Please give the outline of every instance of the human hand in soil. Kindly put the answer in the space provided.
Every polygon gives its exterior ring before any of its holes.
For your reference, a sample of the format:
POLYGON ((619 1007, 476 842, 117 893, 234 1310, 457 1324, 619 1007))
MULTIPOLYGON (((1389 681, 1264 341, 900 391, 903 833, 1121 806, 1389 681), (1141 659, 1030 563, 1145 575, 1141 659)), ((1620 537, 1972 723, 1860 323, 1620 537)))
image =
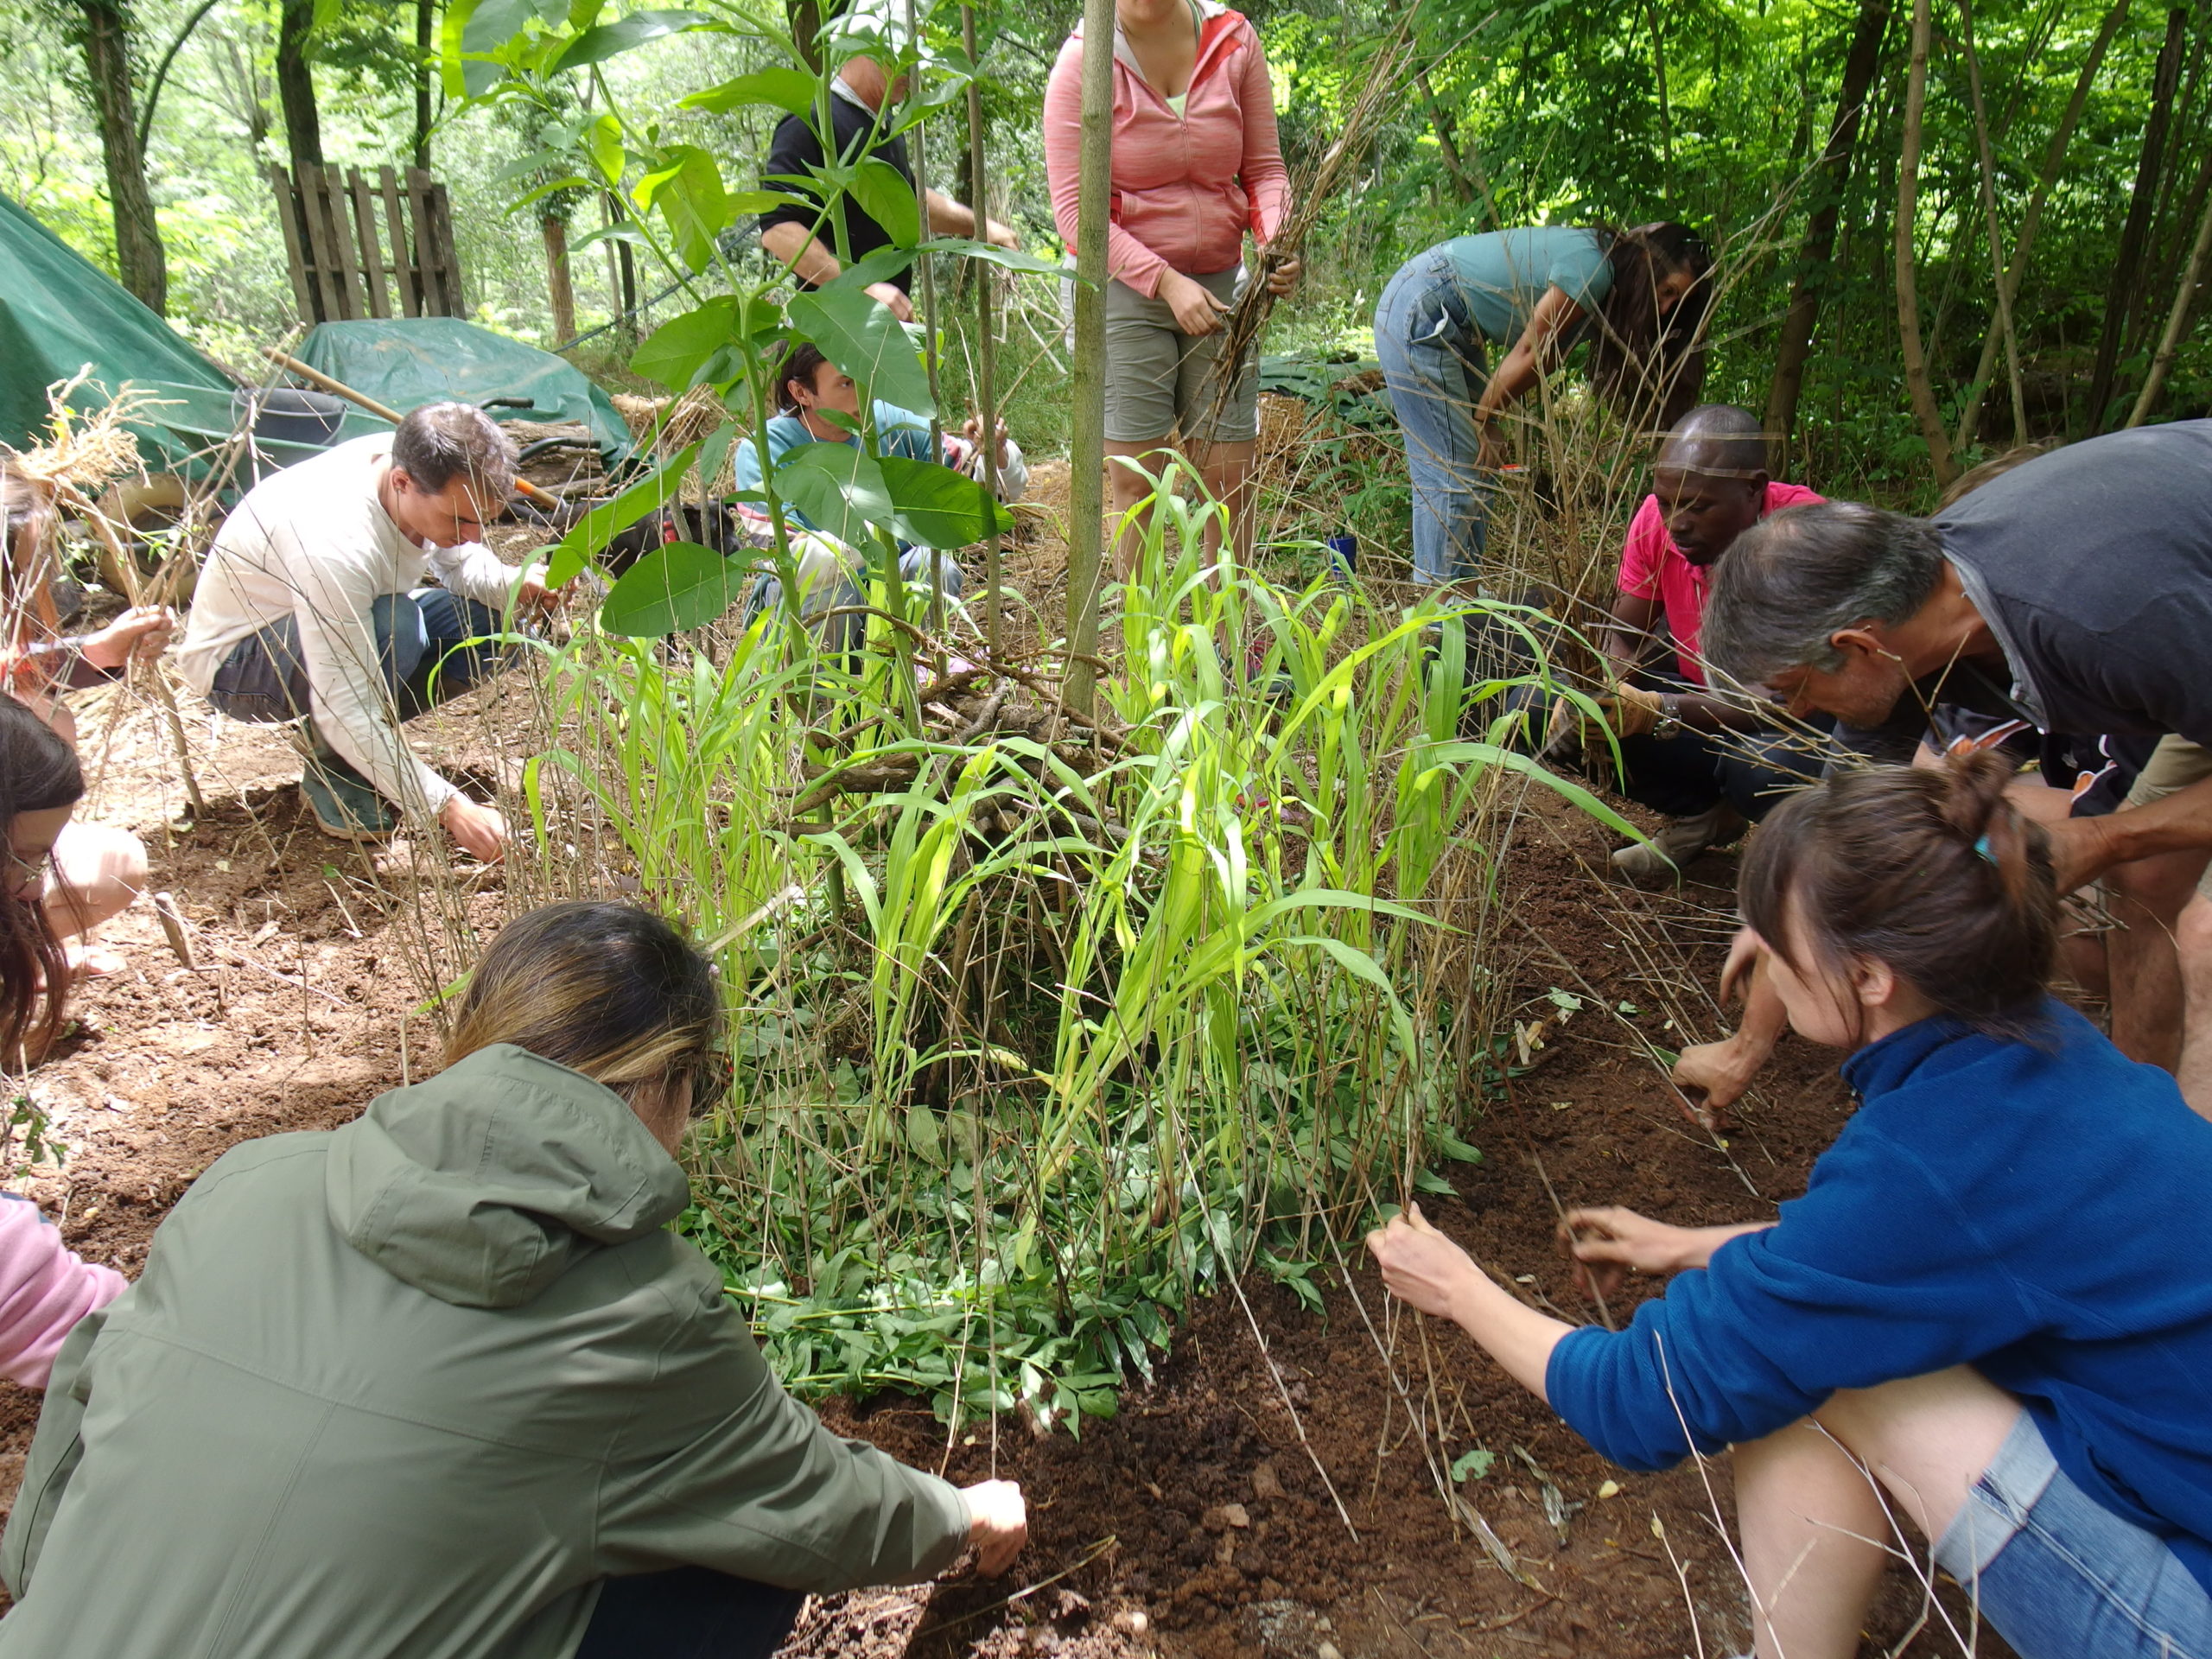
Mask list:
POLYGON ((1470 1283, 1484 1283, 1481 1271, 1468 1253, 1427 1223, 1418 1205, 1414 1203, 1382 1228, 1370 1231, 1364 1242, 1381 1268, 1386 1289, 1427 1314, 1459 1320, 1470 1283))
POLYGON ((461 849, 486 863, 500 861, 510 833, 503 816, 495 808, 474 802, 458 793, 451 798, 439 813, 440 822, 454 842, 461 849))
POLYGON ((1179 331, 1187 335, 1204 336, 1217 332, 1222 326, 1221 318, 1230 308, 1204 286, 1179 272, 1170 270, 1162 276, 1156 295, 1170 307, 1179 331))
POLYGON ((541 563, 526 567, 517 588, 514 607, 517 615, 526 618, 548 616, 563 608, 567 603, 569 589, 550 589, 546 583, 547 567, 541 563))
POLYGON ((1018 1482, 992 1479, 962 1489, 970 1518, 969 1542, 978 1552, 978 1570, 986 1576, 995 1576, 1006 1571, 1027 1542, 1026 1504, 1018 1482))
POLYGON ((1683 1050, 1669 1076, 1682 1096, 1685 1114, 1704 1128, 1718 1134, 1731 1126, 1730 1108, 1740 1098, 1762 1065, 1766 1056, 1756 1052, 1740 1033, 1719 1041, 1690 1046, 1683 1050))
POLYGON ((1575 1281, 1585 1293, 1602 1298, 1611 1296, 1630 1272, 1670 1273, 1689 1265, 1695 1248, 1693 1230, 1659 1222, 1623 1207, 1605 1206, 1570 1211, 1559 1223, 1557 1235, 1562 1252, 1573 1260, 1575 1281))
POLYGON ((85 637, 81 645, 82 657, 91 666, 105 670, 119 669, 130 662, 150 660, 167 645, 179 620, 175 612, 165 606, 140 606, 125 610, 102 628, 85 637))

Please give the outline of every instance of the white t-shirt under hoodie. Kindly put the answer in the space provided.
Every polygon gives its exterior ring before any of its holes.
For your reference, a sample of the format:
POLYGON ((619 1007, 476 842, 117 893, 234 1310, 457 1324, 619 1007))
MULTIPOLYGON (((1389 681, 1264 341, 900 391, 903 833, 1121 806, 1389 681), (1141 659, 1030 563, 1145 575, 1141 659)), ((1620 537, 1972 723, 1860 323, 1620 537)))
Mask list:
POLYGON ((196 589, 177 665, 193 690, 206 696, 220 665, 238 643, 287 614, 294 616, 318 728, 337 753, 411 816, 434 817, 457 790, 407 747, 378 670, 372 611, 376 598, 419 588, 429 572, 448 590, 504 612, 518 574, 480 543, 426 550, 403 534, 377 498, 379 467, 391 453, 390 434, 353 440, 266 478, 244 498, 217 534, 196 589))

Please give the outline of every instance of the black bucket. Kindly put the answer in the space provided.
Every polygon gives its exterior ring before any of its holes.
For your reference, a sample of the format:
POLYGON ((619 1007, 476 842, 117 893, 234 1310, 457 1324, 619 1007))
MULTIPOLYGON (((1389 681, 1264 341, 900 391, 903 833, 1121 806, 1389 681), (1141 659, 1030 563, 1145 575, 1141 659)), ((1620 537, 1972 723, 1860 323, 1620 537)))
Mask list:
POLYGON ((319 391, 280 388, 264 391, 242 389, 232 391, 233 418, 242 423, 249 420, 257 442, 284 443, 317 448, 327 448, 335 440, 350 404, 344 398, 319 391))

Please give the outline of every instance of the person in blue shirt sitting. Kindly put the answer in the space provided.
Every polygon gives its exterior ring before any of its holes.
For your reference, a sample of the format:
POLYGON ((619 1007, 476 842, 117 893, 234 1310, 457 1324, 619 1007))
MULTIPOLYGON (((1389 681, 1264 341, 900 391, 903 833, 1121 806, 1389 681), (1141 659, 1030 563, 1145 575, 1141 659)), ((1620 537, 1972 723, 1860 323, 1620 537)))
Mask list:
POLYGON ((1983 752, 1936 767, 1854 771, 1788 799, 1753 836, 1739 880, 1748 941, 1801 1035, 1853 1052, 1842 1069, 1861 1105, 1777 1219, 1732 1227, 1679 1228, 1619 1208, 1573 1211, 1560 1226, 1580 1278, 1602 1294, 1633 1271, 1676 1275, 1621 1332, 1573 1327, 1522 1304, 1413 1209, 1368 1238, 1389 1289, 1423 1312, 1453 1319, 1604 1455, 1639 1471, 1732 1446, 1742 1553, 1762 1659, 1849 1659, 1885 1560, 1894 1513, 1910 1518, 1986 1620, 2026 1659, 2212 1654, 2212 1124, 2191 1111, 2168 1073, 2129 1061, 2082 1015, 2048 997, 2058 909, 2045 837, 2005 800, 2012 763, 1983 752))
MULTIPOLYGON (((772 468, 800 446, 817 442, 858 445, 857 432, 829 417, 840 415, 856 427, 860 421, 858 385, 809 342, 793 342, 775 366, 779 410, 765 429, 772 468)), ((781 507, 797 573, 800 613, 809 620, 863 605, 862 588, 871 565, 871 550, 854 547, 826 531, 787 501, 781 507)), ((979 423, 974 418, 941 439, 941 453, 931 455, 928 418, 879 399, 872 406, 880 454, 937 461, 986 482, 979 423)), ((946 552, 901 544, 901 582, 927 588, 957 602, 963 590, 963 573, 956 557, 946 552)), ((998 423, 997 493, 1001 502, 1020 499, 1027 483, 1027 461, 998 423)), ((741 500, 734 504, 738 537, 753 548, 774 547, 773 523, 760 504, 741 500)), ((734 476, 741 493, 761 489, 760 445, 747 437, 734 448, 734 476)), ((747 603, 747 625, 782 601, 782 582, 765 563, 747 603)), ((864 632, 864 617, 850 613, 832 619, 834 634, 825 643, 836 651, 854 648, 864 632)))

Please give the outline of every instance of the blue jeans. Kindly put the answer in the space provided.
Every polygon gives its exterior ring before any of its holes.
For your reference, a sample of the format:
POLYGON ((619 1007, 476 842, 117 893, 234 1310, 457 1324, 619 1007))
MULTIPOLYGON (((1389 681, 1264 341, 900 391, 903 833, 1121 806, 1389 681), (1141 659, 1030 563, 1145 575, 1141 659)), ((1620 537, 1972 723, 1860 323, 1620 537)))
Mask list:
POLYGON ((1375 316, 1376 345, 1389 395, 1405 441, 1412 497, 1414 581, 1432 584, 1473 576, 1479 571, 1495 480, 1476 469, 1480 442, 1471 412, 1488 377, 1484 344, 1450 261, 1433 251, 1409 260, 1386 284, 1375 316))
POLYGON ((2095 1503, 2059 1469, 2032 1416, 2024 1410, 2010 1436, 1976 1483, 1935 1550, 1934 1561, 1974 1594, 1979 1611, 2024 1659, 2212 1659, 2212 1598, 2162 1539, 2095 1503))
POLYGON ((770 1659, 794 1625, 804 1599, 801 1592, 772 1587, 700 1567, 606 1580, 575 1659, 770 1659))
MULTIPOLYGON (((372 620, 381 673, 401 720, 408 720, 467 690, 501 666, 505 648, 488 638, 502 626, 497 612, 441 588, 426 588, 403 594, 381 595, 373 601, 372 620)), ((300 654, 296 620, 288 613, 235 645, 216 671, 207 701, 221 714, 253 723, 286 721, 315 713, 310 686, 300 654)))

